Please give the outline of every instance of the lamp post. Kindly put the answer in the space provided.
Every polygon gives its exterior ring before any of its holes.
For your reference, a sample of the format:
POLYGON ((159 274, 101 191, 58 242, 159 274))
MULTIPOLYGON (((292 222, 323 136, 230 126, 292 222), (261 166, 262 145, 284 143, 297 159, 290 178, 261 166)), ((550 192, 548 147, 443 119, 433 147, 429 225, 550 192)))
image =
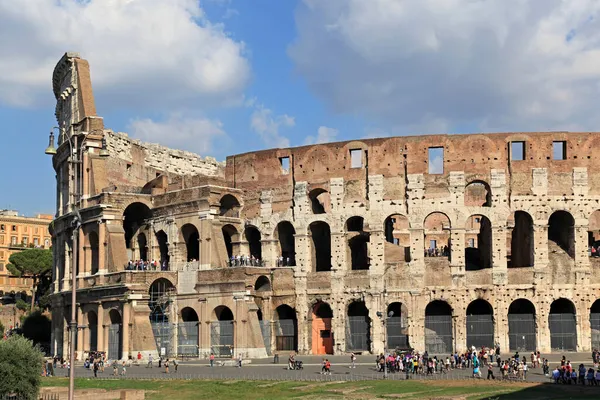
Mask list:
MULTIPOLYGON (((68 396, 69 400, 74 400, 75 356, 75 345, 78 328, 77 320, 76 299, 77 273, 78 233, 81 226, 81 217, 76 202, 79 195, 78 190, 78 174, 75 170, 74 177, 74 191, 70 199, 71 203, 72 225, 72 241, 71 284, 71 320, 69 324, 70 342, 70 347, 69 362, 70 366, 69 373, 69 389, 68 396)), ((66 161, 73 166, 83 162, 79 158, 79 152, 77 148, 76 136, 70 135, 68 139, 70 153, 66 161), (75 141, 75 153, 73 150, 73 141, 75 141)), ((53 127, 49 136, 49 145, 45 150, 45 154, 55 156, 57 152, 54 146, 54 128, 60 131, 60 127, 53 127)), ((110 155, 106 149, 106 143, 104 137, 102 140, 102 147, 99 153, 100 158, 110 155)), ((64 131, 61 136, 64 138, 64 131)), ((69 196, 71 194, 69 188, 69 196)))

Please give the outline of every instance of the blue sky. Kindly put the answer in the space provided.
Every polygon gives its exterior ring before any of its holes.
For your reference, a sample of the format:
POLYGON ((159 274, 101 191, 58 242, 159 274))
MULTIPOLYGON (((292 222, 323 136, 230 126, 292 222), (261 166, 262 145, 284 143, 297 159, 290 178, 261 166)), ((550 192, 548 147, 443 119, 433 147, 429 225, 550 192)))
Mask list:
POLYGON ((449 0, 442 3, 431 0, 115 0, 27 0, 16 10, 12 0, 0 0, 0 119, 3 123, 0 177, 0 208, 14 208, 27 215, 55 210, 55 181, 50 159, 43 154, 50 127, 55 126, 51 79, 52 68, 65 51, 77 51, 90 61, 98 115, 105 117, 105 126, 137 138, 224 159, 226 155, 267 148, 383 136, 416 134, 551 130, 598 130, 600 59, 600 31, 596 22, 600 5, 594 1, 524 0, 520 2, 449 0))

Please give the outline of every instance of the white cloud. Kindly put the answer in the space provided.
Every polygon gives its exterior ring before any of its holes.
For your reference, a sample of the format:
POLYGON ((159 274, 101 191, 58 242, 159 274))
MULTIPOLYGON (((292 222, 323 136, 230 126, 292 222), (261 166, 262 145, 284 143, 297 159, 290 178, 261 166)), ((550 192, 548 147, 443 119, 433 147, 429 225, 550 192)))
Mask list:
POLYGON ((128 128, 130 136, 146 142, 157 143, 178 149, 185 149, 194 152, 203 156, 210 155, 214 152, 214 140, 225 141, 229 140, 220 121, 203 118, 186 118, 179 114, 172 114, 164 121, 160 122, 156 122, 150 119, 136 119, 131 121, 128 128))
POLYGON ((291 127, 295 126, 295 118, 286 114, 274 116, 272 110, 269 109, 260 104, 256 104, 256 99, 248 100, 247 104, 254 107, 250 120, 250 128, 259 135, 264 143, 269 147, 278 147, 282 148, 290 146, 290 140, 279 133, 280 128, 291 127))
POLYGON ((398 133, 416 133, 412 129, 443 128, 453 130, 458 128, 496 130, 544 130, 578 126, 584 129, 599 129, 600 115, 596 110, 600 97, 600 29, 598 22, 600 7, 599 1, 521 0, 508 1, 438 0, 303 0, 296 12, 297 38, 288 51, 298 71, 307 81, 311 89, 335 112, 367 117, 398 133))
POLYGON ((314 136, 306 136, 304 144, 307 145, 325 143, 336 141, 335 140, 340 130, 324 126, 321 126, 318 128, 316 140, 314 136))
POLYGON ((117 107, 123 105, 148 106, 157 109, 186 104, 193 99, 195 107, 219 106, 239 101, 250 76, 250 66, 244 55, 244 44, 227 36, 222 25, 210 23, 197 0, 35 0, 19 1, 17 7, 14 0, 0 0, 0 48, 0 103, 22 106, 29 106, 52 100, 50 86, 53 68, 65 51, 77 51, 90 62, 95 93, 110 99, 103 104, 117 107))

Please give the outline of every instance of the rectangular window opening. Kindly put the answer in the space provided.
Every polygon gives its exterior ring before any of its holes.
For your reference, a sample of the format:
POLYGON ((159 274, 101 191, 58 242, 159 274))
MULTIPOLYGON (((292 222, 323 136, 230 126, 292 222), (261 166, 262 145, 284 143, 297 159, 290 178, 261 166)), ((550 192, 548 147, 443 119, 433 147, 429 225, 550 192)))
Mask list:
POLYGON ((362 168, 363 164, 362 155, 362 150, 360 149, 352 149, 350 150, 351 164, 351 168, 362 168))
POLYGON ((281 157, 279 158, 282 171, 282 174, 286 175, 289 174, 290 164, 290 158, 288 157, 281 157))
POLYGON ((515 142, 511 142, 511 161, 521 161, 525 160, 525 142, 523 141, 513 141, 515 142))
POLYGON ((469 240, 468 238, 468 247, 470 248, 474 248, 475 246, 474 239, 470 238, 469 240))
POLYGON ((428 174, 443 174, 444 170, 444 147, 430 147, 428 150, 428 174))
POLYGON ((566 160, 567 158, 566 151, 567 153, 566 143, 567 145, 566 141, 553 141, 553 159, 556 160, 566 160))

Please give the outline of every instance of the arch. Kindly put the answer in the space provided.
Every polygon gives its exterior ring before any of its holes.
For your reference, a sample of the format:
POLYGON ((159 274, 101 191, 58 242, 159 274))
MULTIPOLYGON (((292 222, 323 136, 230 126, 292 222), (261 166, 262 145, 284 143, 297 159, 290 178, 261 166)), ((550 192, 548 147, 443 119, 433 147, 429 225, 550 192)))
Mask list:
POLYGON ((198 322, 199 320, 197 313, 193 308, 189 307, 184 307, 181 311, 181 318, 183 322, 198 322))
POLYGON ((177 329, 178 329, 177 344, 177 355, 196 356, 199 354, 199 329, 198 331, 199 319, 197 313, 192 307, 184 307, 181 311, 181 320, 178 324, 177 329))
POLYGON ((279 248, 279 254, 280 258, 277 263, 282 265, 279 266, 295 266, 295 236, 296 232, 293 225, 287 221, 282 221, 278 223, 275 232, 275 236, 278 240, 279 248))
POLYGON ((254 288, 255 291, 272 291, 271 286, 270 279, 263 275, 258 277, 255 283, 254 288))
POLYGON ((409 341, 407 317, 408 319, 408 311, 406 306, 399 302, 393 302, 388 305, 386 314, 387 334, 387 349, 396 350, 410 349, 409 341))
POLYGON ((258 260, 262 260, 262 253, 261 234, 259 230, 255 226, 247 225, 244 231, 244 235, 248 243, 250 254, 253 257, 258 260))
POLYGON ((96 312, 90 310, 87 314, 89 334, 89 351, 98 351, 98 320, 96 312))
POLYGON ((468 306, 466 310, 467 347, 469 348, 473 346, 477 348, 486 347, 490 348, 495 345, 494 336, 494 326, 493 309, 490 303, 482 299, 478 299, 471 302, 468 306))
POLYGON ((148 251, 146 235, 142 232, 138 234, 137 238, 139 255, 139 259, 143 261, 148 261, 148 251))
POLYGON ((531 301, 521 298, 513 301, 510 305, 508 311, 509 335, 509 350, 514 351, 533 351, 537 350, 537 335, 536 310, 534 305, 531 301))
POLYGON ((451 234, 450 236, 451 223, 450 219, 445 213, 439 212, 431 212, 424 220, 424 231, 425 255, 428 256, 435 256, 451 258, 451 234))
POLYGON ((229 307, 223 305, 219 305, 213 310, 212 315, 213 320, 211 323, 211 352, 217 357, 226 357, 231 358, 234 354, 234 317, 233 313, 229 307))
POLYGON ((348 219, 345 224, 346 232, 359 232, 364 231, 364 218, 360 216, 353 216, 349 218, 348 219))
POLYGON ((591 337, 591 346, 592 350, 600 350, 600 299, 597 299, 592 305, 590 309, 590 315, 591 337))
POLYGON ((492 226, 490 221, 485 215, 472 215, 467 219, 465 239, 465 269, 468 271, 480 270, 492 267, 492 259, 493 255, 492 246, 492 226))
POLYGON ((576 311, 575 306, 572 301, 564 298, 560 298, 552 302, 548 318, 550 332, 551 350, 568 351, 577 351, 577 334, 576 311))
POLYGON ((309 225, 309 229, 311 236, 311 252, 312 268, 314 272, 327 271, 331 271, 331 233, 329 225, 327 223, 320 221, 315 221, 309 225))
POLYGON ((508 223, 509 229, 512 225, 512 230, 510 233, 510 254, 507 255, 508 259, 508 267, 512 268, 527 267, 532 267, 534 264, 534 235, 533 220, 530 214, 520 210, 513 213, 509 219, 508 223))
POLYGON ((112 324, 121 324, 122 322, 122 320, 121 315, 119 311, 115 309, 111 309, 109 312, 109 317, 111 325, 112 324))
POLYGON ((425 349, 430 354, 446 354, 452 352, 454 339, 453 334, 452 307, 446 301, 438 300, 433 300, 425 307, 425 349))
POLYGON ((239 241, 239 234, 237 229, 233 225, 227 224, 222 227, 222 233, 226 248, 229 260, 234 256, 233 243, 239 241))
POLYGON ((200 239, 199 235, 198 230, 195 225, 189 223, 183 225, 181 229, 181 234, 185 243, 186 247, 186 260, 189 261, 195 260, 199 260, 200 256, 200 245, 199 241, 200 239))
POLYGON ((330 209, 330 197, 329 192, 324 189, 320 188, 315 188, 309 192, 308 197, 310 201, 311 205, 311 209, 313 214, 323 214, 327 213, 330 209))
POLYGON ((485 207, 491 207, 492 199, 491 190, 489 185, 487 182, 480 180, 475 180, 468 183, 465 188, 464 197, 464 206, 485 207))
POLYGON ((240 204, 237 198, 231 194, 227 194, 222 196, 220 200, 220 216, 235 218, 239 218, 240 204))
POLYGON ((297 323, 297 317, 295 309, 287 305, 283 304, 276 308, 275 313, 274 323, 276 339, 276 350, 281 351, 297 351, 298 348, 297 343, 298 332, 297 323))
POLYGON ((229 307, 222 305, 215 307, 212 314, 213 316, 213 320, 222 321, 232 321, 234 320, 234 316, 232 311, 229 307))
POLYGON ((170 298, 175 289, 174 285, 167 279, 163 278, 159 278, 152 282, 148 290, 149 298, 148 305, 150 309, 150 321, 156 323, 165 323, 169 322, 169 307, 172 299, 170 298))
POLYGON ((553 243, 569 255, 569 257, 574 258, 575 248, 575 233, 574 229, 575 221, 572 215, 568 212, 563 210, 553 212, 549 218, 548 235, 549 253, 557 250, 553 243))
POLYGON ((408 218, 406 216, 399 214, 392 214, 385 219, 384 224, 384 229, 386 241, 384 258, 387 263, 404 261, 409 262, 411 261, 410 248, 411 244, 410 233, 409 229, 410 225, 408 218))
POLYGON ((158 244, 160 255, 160 262, 161 270, 168 270, 169 260, 170 262, 168 238, 164 230, 159 230, 161 231, 156 232, 155 236, 158 244))
POLYGON ((348 244, 350 252, 351 266, 351 270, 368 270, 370 266, 370 260, 368 247, 370 239, 370 235, 363 233, 358 235, 354 236, 348 240, 348 244))
POLYGON ((370 351, 371 343, 370 327, 371 321, 369 317, 369 311, 364 301, 354 301, 349 304, 348 308, 346 324, 346 351, 370 351))
POLYGON ((90 248, 91 256, 91 275, 99 273, 99 241, 98 234, 93 231, 89 233, 88 238, 90 248))
POLYGON ((108 358, 112 360, 118 360, 122 358, 122 322, 121 315, 118 310, 114 309, 109 311, 109 319, 110 323, 109 327, 108 348, 108 358))
MULTIPOLYGON (((590 216, 588 220, 588 246, 594 246, 598 250, 600 246, 600 210, 595 210, 590 216)), ((600 255, 597 251, 593 256, 599 257, 600 255)))
POLYGON ((332 324, 333 312, 329 304, 321 301, 319 301, 311 308, 312 314, 312 319, 311 352, 316 355, 329 354, 333 354, 333 349, 334 339, 332 329, 332 324))
POLYGON ((128 205, 124 211, 123 216, 123 227, 124 231, 126 248, 131 249, 132 245, 131 240, 141 227, 152 217, 152 213, 150 209, 146 204, 139 202, 135 202, 128 205))

